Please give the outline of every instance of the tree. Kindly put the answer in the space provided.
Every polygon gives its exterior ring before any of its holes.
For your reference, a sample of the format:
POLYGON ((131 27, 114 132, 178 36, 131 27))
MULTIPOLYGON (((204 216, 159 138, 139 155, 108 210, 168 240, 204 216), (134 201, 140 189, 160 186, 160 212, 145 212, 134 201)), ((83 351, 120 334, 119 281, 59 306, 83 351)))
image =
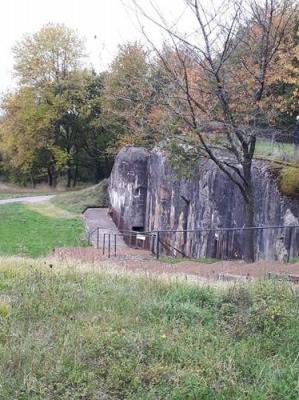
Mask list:
POLYGON ((117 130, 103 111, 104 75, 98 75, 81 67, 84 52, 82 42, 75 32, 62 25, 49 24, 33 35, 27 36, 15 46, 15 71, 20 81, 16 90, 6 95, 2 103, 2 108, 4 112, 0 127, 1 147, 6 164, 34 183, 37 178, 47 175, 49 185, 55 187, 58 176, 65 176, 67 187, 75 186, 78 178, 89 179, 94 176, 95 181, 107 176, 111 167, 111 158, 107 149, 113 147, 117 130))
POLYGON ((285 39, 285 45, 280 54, 275 67, 275 71, 272 75, 272 88, 275 94, 275 109, 278 110, 278 116, 277 120, 280 125, 293 127, 295 118, 299 113, 299 33, 298 29, 299 25, 299 18, 294 20, 293 28, 285 39))
POLYGON ((151 66, 148 60, 148 55, 143 46, 137 43, 128 43, 119 47, 119 52, 113 61, 110 69, 106 75, 105 82, 104 100, 103 105, 108 117, 114 124, 118 126, 119 135, 119 140, 117 141, 116 150, 123 145, 142 145, 149 146, 153 144, 155 131, 153 126, 150 122, 150 116, 154 102, 155 93, 152 85, 151 66))
POLYGON ((99 74, 92 72, 88 77, 85 84, 85 91, 84 100, 81 105, 82 123, 84 127, 84 133, 81 138, 82 148, 85 153, 85 157, 84 161, 94 173, 94 181, 97 182, 101 179, 108 176, 112 167, 113 158, 112 153, 118 139, 118 135, 120 131, 119 122, 111 113, 106 111, 105 104, 105 100, 104 95, 105 73, 99 74))
POLYGON ((84 101, 84 94, 86 78, 86 73, 79 69, 83 58, 83 43, 74 31, 62 25, 48 24, 35 34, 26 36, 14 47, 15 63, 14 69, 19 81, 18 89, 6 97, 2 105, 4 112, 3 122, 1 127, 2 145, 6 158, 12 166, 32 175, 46 168, 50 186, 56 186, 57 173, 66 169, 67 175, 67 185, 71 186, 71 170, 79 148, 79 137, 82 131, 78 118, 78 110, 84 101))
POLYGON ((39 87, 55 82, 58 86, 71 74, 81 69, 83 60, 85 56, 84 45, 82 40, 75 31, 62 24, 53 24, 49 23, 36 33, 31 35, 25 35, 23 39, 17 43, 13 49, 14 59, 15 60, 14 67, 15 74, 19 81, 20 85, 39 87))
POLYGON ((1 147, 4 157, 4 162, 14 169, 19 171, 23 174, 29 176, 33 185, 37 176, 42 173, 43 166, 50 162, 50 153, 46 150, 50 144, 49 139, 52 123, 57 117, 55 111, 44 104, 39 104, 38 98, 36 97, 34 88, 27 87, 23 87, 14 93, 9 93, 4 99, 2 106, 4 113, 0 126, 1 147))
MULTIPOLYGON (((220 6, 206 5, 201 0, 185 0, 186 7, 190 12, 190 25, 195 26, 193 35, 183 35, 161 15, 155 5, 156 16, 152 17, 141 8, 137 0, 133 1, 139 12, 168 34, 172 53, 171 57, 156 46, 147 38, 154 48, 165 75, 174 88, 171 93, 166 93, 160 103, 166 105, 170 115, 177 120, 178 132, 177 139, 188 143, 188 138, 195 140, 197 153, 212 160, 218 167, 239 189, 244 200, 245 229, 255 225, 254 212, 255 207, 253 191, 252 164, 260 122, 269 123, 272 118, 268 100, 271 95, 271 74, 285 45, 284 41, 292 27, 298 8, 291 0, 266 0, 259 2, 254 0, 222 2, 220 6), (216 141, 215 136, 210 134, 206 128, 211 122, 218 122, 221 127, 221 133, 216 141)), ((249 229, 245 231, 247 245, 244 251, 246 261, 254 261, 254 231, 249 229)))

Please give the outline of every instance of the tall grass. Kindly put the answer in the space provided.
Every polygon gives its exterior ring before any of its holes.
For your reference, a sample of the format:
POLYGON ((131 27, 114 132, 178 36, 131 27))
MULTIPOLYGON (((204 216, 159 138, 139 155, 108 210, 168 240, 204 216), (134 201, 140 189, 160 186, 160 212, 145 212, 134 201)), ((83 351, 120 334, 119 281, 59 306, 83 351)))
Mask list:
POLYGON ((0 267, 0 399, 42 400, 51 399, 73 400, 86 399, 217 399, 297 399, 299 395, 298 382, 299 296, 297 291, 287 284, 261 281, 254 284, 229 286, 221 288, 112 274, 95 270, 89 265, 61 264, 57 261, 1 259, 0 267))

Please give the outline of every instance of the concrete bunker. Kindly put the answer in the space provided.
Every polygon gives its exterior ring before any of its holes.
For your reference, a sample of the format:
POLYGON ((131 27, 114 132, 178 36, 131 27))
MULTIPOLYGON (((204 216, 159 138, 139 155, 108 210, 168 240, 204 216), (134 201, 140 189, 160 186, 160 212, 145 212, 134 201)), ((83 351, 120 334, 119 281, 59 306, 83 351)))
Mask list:
MULTIPOLYGON (((110 179, 109 190, 111 213, 114 221, 121 231, 150 232, 164 231, 161 235, 161 239, 165 244, 161 250, 167 254, 172 249, 177 249, 178 253, 194 258, 206 257, 224 259, 242 259, 245 244, 242 229, 244 222, 243 200, 237 187, 218 168, 212 161, 202 160, 198 162, 192 179, 178 178, 170 166, 164 153, 158 149, 148 152, 145 148, 135 147, 126 147, 117 155, 110 179)), ((256 260, 285 260, 287 251, 289 259, 299 255, 299 230, 290 227, 299 224, 299 202, 282 195, 276 180, 266 163, 255 160, 253 168, 256 208, 256 226, 284 226, 288 228, 256 230, 255 239, 256 260)), ((146 242, 147 248, 153 248, 153 243, 146 242)))

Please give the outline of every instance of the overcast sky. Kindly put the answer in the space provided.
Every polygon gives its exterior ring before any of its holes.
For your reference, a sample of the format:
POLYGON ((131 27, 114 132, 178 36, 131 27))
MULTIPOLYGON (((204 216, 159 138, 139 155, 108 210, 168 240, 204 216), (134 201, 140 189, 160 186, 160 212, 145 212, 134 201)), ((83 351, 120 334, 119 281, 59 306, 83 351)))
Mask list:
MULTIPOLYGON (((37 31, 45 24, 50 22, 59 23, 64 23, 68 26, 77 30, 80 35, 86 38, 87 50, 90 56, 89 61, 97 70, 106 68, 116 53, 118 45, 127 41, 142 40, 142 36, 139 29, 138 24, 133 14, 128 7, 130 0, 1 0, 0 25, 0 48, 1 52, 0 73, 0 93, 13 86, 12 73, 13 60, 11 50, 12 46, 26 33, 33 33, 37 31)), ((167 19, 175 21, 177 17, 182 17, 185 8, 182 0, 158 0, 157 3, 167 19)), ((151 37, 158 41, 159 37, 157 29, 148 25, 147 29, 151 37)), ((137 0, 144 8, 149 6, 151 0, 137 0)))

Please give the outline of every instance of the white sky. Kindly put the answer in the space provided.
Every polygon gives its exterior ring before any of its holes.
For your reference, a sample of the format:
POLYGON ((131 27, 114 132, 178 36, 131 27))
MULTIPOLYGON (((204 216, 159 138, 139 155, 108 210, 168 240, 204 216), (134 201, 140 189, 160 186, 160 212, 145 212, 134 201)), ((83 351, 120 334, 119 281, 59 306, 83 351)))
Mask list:
MULTIPOLYGON (((137 21, 134 16, 124 4, 129 4, 131 0, 0 0, 0 52, 1 56, 0 67, 0 93, 13 86, 12 72, 13 60, 11 50, 16 41, 20 40, 23 34, 36 32, 45 24, 50 22, 59 23, 64 23, 69 27, 76 29, 80 35, 86 38, 87 50, 90 57, 89 61, 97 70, 106 68, 117 52, 117 45, 127 41, 142 40, 142 35, 139 30, 137 21)), ((181 15, 184 9, 183 0, 155 0, 168 20, 174 20, 181 15)), ((158 40, 159 35, 156 28, 148 27, 147 31, 154 40, 158 40)), ((150 0, 137 0, 142 7, 149 7, 150 0)))

